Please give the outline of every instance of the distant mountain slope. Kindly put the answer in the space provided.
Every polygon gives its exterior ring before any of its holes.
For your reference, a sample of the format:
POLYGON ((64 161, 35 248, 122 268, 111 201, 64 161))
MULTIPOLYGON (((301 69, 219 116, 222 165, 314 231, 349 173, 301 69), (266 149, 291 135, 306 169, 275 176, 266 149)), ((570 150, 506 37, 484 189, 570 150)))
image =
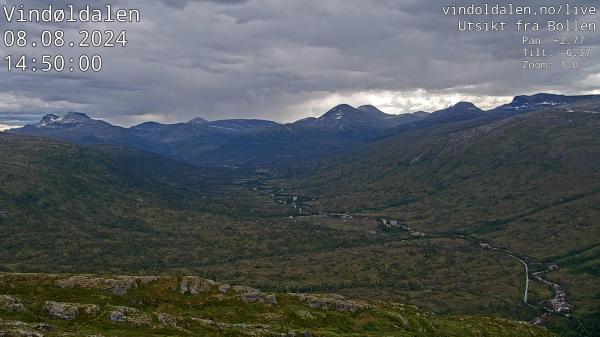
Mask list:
POLYGON ((187 123, 169 124, 149 123, 145 123, 135 126, 130 129, 130 133, 135 136, 143 139, 150 144, 156 144, 162 149, 160 153, 170 157, 198 163, 206 152, 217 148, 231 139, 242 134, 278 126, 278 123, 261 120, 250 120, 238 119, 215 121, 211 122, 197 118, 187 123))
POLYGON ((69 141, 79 144, 105 144, 125 146, 148 151, 182 160, 193 161, 200 154, 208 150, 216 148, 231 138, 243 133, 259 129, 271 127, 278 124, 269 121, 255 120, 227 120, 210 122, 197 117, 188 123, 168 124, 162 124, 154 122, 148 122, 129 128, 118 127, 100 120, 93 119, 82 113, 70 112, 63 116, 45 115, 39 123, 8 131, 11 133, 45 137, 69 141))
POLYGON ((358 109, 346 104, 337 106, 318 118, 308 118, 289 124, 246 134, 233 138, 226 143, 210 153, 210 157, 218 161, 228 161, 234 164, 257 165, 262 166, 287 164, 295 165, 308 159, 312 160, 341 151, 345 151, 355 146, 368 143, 387 136, 394 127, 426 118, 426 115, 418 114, 388 115, 371 106, 363 106, 358 109))
POLYGON ((318 118, 309 118, 287 125, 292 128, 319 128, 325 130, 336 131, 353 131, 358 134, 362 134, 366 139, 375 136, 378 129, 391 127, 403 124, 409 121, 421 118, 412 114, 396 115, 392 115, 384 113, 373 106, 363 106, 356 108, 346 104, 342 104, 333 108, 318 118))
POLYGON ((516 112, 526 112, 545 107, 557 106, 591 100, 600 99, 600 95, 585 95, 571 96, 552 94, 541 93, 529 96, 524 95, 515 97, 511 103, 493 109, 492 112, 503 111, 508 111, 512 110, 516 112))
POLYGON ((10 133, 44 137, 65 140, 80 144, 107 144, 122 145, 137 148, 157 151, 157 148, 143 139, 133 134, 126 128, 115 126, 103 121, 91 119, 83 113, 69 112, 63 116, 59 116, 52 114, 45 115, 38 124, 28 125, 19 129, 13 129, 9 131, 10 133))

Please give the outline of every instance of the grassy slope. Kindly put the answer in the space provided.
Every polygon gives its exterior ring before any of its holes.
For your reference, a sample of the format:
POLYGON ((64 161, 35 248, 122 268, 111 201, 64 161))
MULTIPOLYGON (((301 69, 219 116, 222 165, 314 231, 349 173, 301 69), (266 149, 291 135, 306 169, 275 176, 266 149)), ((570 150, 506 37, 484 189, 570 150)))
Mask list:
MULTIPOLYGON (((268 295, 257 291, 231 288, 226 289, 218 284, 201 287, 197 294, 181 293, 181 279, 164 277, 152 280, 137 279, 124 294, 114 294, 115 287, 106 286, 107 277, 84 276, 75 281, 67 275, 0 274, 0 295, 11 296, 12 305, 4 298, 0 297, 0 331, 21 336, 14 331, 37 332, 47 336, 88 336, 100 334, 106 336, 220 336, 318 336, 326 337, 347 336, 457 336, 532 337, 550 336, 550 332, 522 323, 475 316, 449 317, 438 317, 410 306, 379 302, 353 302, 328 295, 326 300, 314 296, 307 300, 288 294, 275 294, 276 301, 250 303, 243 299, 246 292, 259 294, 258 299, 268 295), (91 310, 78 309, 78 314, 69 320, 58 318, 56 312, 45 305, 46 300, 73 305, 90 304, 98 306, 91 310), (115 321, 114 311, 125 311, 129 313, 115 321)), ((122 277, 110 277, 118 282, 122 277)))

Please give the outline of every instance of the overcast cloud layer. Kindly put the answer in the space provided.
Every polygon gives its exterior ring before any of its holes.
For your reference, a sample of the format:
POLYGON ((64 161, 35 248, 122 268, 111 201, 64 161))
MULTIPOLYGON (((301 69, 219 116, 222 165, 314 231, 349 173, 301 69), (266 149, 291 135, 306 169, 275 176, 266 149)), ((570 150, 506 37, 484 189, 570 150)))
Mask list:
MULTIPOLYGON (((419 0, 202 0, 114 0, 113 6, 141 9, 142 24, 82 25, 66 24, 60 27, 76 38, 79 28, 109 29, 128 29, 129 44, 126 48, 69 51, 77 55, 98 53, 104 55, 104 71, 92 74, 33 74, 7 73, 3 63, 0 78, 0 128, 34 122, 47 112, 81 111, 117 124, 130 125, 149 120, 164 122, 185 121, 197 116, 213 119, 234 118, 260 118, 286 122, 321 114, 338 103, 373 104, 390 113, 440 109, 461 100, 470 100, 486 109, 504 103, 512 96, 545 91, 572 94, 594 92, 600 83, 600 50, 595 50, 599 33, 586 33, 586 47, 593 47, 592 56, 581 63, 582 71, 525 72, 520 70, 521 33, 459 33, 456 29, 456 17, 443 17, 441 6, 455 1, 419 0)), ((9 24, 10 29, 25 29, 33 33, 58 26, 42 26, 9 24)), ((0 48, 1 58, 23 52, 33 55, 41 51, 0 48)), ((26 1, 28 6, 47 6, 49 1, 26 1)), ((51 1, 56 6, 64 6, 69 1, 51 1)), ((533 6, 551 1, 528 1, 533 6)), ((0 4, 19 4, 14 1, 0 1, 0 4)), ((8 24, 1 22, 0 27, 3 32, 8 24)), ((103 2, 92 1, 96 7, 103 2)))

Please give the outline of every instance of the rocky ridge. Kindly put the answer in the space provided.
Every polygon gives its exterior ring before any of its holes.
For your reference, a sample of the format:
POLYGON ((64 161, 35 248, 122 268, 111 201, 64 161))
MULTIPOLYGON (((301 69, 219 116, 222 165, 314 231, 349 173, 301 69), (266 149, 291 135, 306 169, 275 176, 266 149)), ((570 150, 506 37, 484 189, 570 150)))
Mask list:
POLYGON ((551 336, 543 329, 516 322, 501 322, 495 319, 484 324, 476 317, 448 318, 442 319, 413 307, 390 303, 358 301, 333 294, 268 293, 252 287, 231 285, 194 276, 177 277, 158 277, 28 274, 0 274, 0 337, 47 337, 70 336, 104 337, 137 335, 144 336, 219 336, 336 337, 352 334, 363 336, 454 336, 443 332, 449 329, 459 329, 463 336, 478 336, 487 324, 493 327, 495 336, 551 336))

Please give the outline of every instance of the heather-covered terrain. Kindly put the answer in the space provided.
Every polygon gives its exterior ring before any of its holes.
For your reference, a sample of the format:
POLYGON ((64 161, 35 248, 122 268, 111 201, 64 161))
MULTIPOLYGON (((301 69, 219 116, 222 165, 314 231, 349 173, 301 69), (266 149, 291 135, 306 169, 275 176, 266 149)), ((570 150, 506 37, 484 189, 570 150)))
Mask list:
POLYGON ((196 277, 151 277, 38 274, 0 274, 0 335, 5 336, 243 336, 327 337, 346 336, 454 336, 458 337, 479 336, 534 337, 551 336, 548 331, 519 322, 476 316, 437 316, 407 305, 374 301, 356 301, 330 294, 266 293, 254 288, 220 283, 196 277))

